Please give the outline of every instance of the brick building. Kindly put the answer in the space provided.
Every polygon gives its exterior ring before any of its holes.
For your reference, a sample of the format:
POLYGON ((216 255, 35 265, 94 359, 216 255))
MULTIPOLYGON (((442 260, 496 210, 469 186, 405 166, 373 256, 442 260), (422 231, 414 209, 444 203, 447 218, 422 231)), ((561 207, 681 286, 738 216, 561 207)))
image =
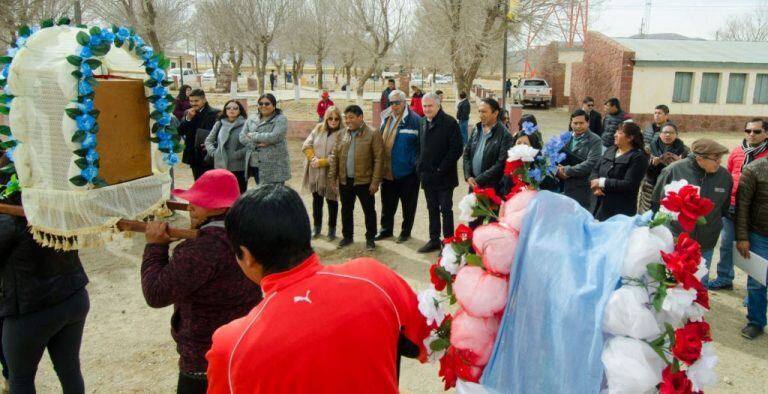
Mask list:
POLYGON ((636 122, 644 124, 652 119, 653 108, 660 103, 669 106, 671 119, 684 131, 740 131, 746 120, 756 116, 768 116, 768 43, 750 42, 732 42, 672 39, 610 38, 596 32, 589 32, 584 50, 559 50, 559 61, 564 64, 562 78, 566 81, 561 95, 567 99, 571 110, 578 108, 583 97, 589 95, 599 104, 611 97, 618 97, 624 110, 632 114, 636 122))

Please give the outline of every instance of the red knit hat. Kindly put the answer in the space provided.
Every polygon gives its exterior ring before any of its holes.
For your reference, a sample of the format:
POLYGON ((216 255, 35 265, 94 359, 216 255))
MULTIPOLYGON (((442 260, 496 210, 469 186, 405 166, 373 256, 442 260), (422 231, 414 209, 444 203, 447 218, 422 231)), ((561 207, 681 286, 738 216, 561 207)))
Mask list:
POLYGON ((208 209, 230 208, 239 197, 240 193, 237 179, 234 174, 224 169, 214 169, 206 172, 199 178, 194 183, 191 188, 187 190, 181 189, 174 189, 171 194, 187 201, 191 204, 208 209))

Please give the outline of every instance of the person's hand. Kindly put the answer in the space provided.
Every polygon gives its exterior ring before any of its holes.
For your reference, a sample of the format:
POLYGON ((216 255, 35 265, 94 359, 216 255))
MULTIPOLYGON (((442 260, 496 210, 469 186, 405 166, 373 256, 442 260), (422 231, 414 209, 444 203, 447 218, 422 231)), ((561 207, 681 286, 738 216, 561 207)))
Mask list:
POLYGON ((314 158, 310 161, 310 166, 313 168, 318 168, 319 166, 319 162, 317 158, 316 157, 312 157, 314 158))
POLYGON ((567 174, 566 176, 565 167, 563 166, 558 166, 556 175, 558 179, 564 180, 568 178, 567 174))
POLYGON ((738 251, 741 256, 747 259, 751 258, 750 257, 750 242, 748 241, 738 241, 736 246, 738 251))
POLYGON ((191 107, 187 112, 185 116, 185 118, 187 121, 191 121, 196 115, 198 110, 194 107, 191 107))
POLYGON ((338 194, 339 190, 339 187, 338 182, 334 181, 331 181, 331 188, 334 193, 334 194, 338 194))
POLYGON ((651 163, 653 166, 657 166, 660 162, 660 158, 658 157, 652 157, 651 162, 651 163))
POLYGON ((154 221, 147 223, 145 233, 145 240, 147 244, 167 245, 177 240, 168 235, 168 223, 160 221, 154 221))
POLYGON ((370 188, 369 186, 369 191, 371 195, 375 195, 377 192, 379 188, 379 185, 376 183, 371 183, 370 188))
POLYGON ((600 184, 599 179, 594 179, 590 181, 590 190, 591 188, 594 192, 595 189, 600 189, 600 184))
POLYGON ((478 185, 474 177, 469 177, 467 180, 467 184, 468 182, 469 186, 473 188, 478 187, 478 185))
POLYGON ((595 188, 597 189, 593 189, 593 194, 598 197, 600 197, 605 196, 605 195, 604 191, 600 188, 595 188))

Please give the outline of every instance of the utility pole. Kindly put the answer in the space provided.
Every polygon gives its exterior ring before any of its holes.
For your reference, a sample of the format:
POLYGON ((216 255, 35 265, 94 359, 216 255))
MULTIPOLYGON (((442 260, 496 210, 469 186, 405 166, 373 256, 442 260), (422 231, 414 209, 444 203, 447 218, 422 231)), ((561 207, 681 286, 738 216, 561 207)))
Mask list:
POLYGON ((644 14, 641 25, 641 29, 640 33, 643 38, 648 34, 649 34, 651 18, 652 0, 645 0, 645 7, 644 14))
POLYGON ((503 27, 504 31, 503 38, 503 53, 502 60, 503 58, 502 71, 502 78, 501 82, 502 86, 502 90, 501 107, 506 108, 506 95, 507 66, 508 44, 508 16, 509 10, 508 1, 502 0, 500 6, 503 7, 503 27))

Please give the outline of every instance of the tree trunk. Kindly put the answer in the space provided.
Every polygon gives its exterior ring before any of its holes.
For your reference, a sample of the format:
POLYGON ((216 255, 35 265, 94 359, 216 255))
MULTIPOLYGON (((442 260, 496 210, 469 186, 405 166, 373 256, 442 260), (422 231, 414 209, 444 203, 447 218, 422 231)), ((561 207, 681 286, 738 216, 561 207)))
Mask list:
POLYGON ((259 94, 262 95, 264 94, 266 85, 265 84, 267 66, 268 56, 268 50, 269 42, 262 40, 260 68, 258 77, 260 82, 259 85, 259 94))
POLYGON ((323 74, 324 72, 322 64, 323 62, 323 57, 322 53, 318 53, 316 56, 316 75, 318 83, 318 87, 319 91, 324 89, 323 80, 323 74))
POLYGON ((147 28, 148 36, 150 44, 156 53, 162 52, 163 48, 160 43, 156 30, 156 14, 154 8, 153 0, 143 0, 142 14, 144 22, 147 28))
POLYGON ((361 76, 358 80, 358 85, 356 91, 358 97, 362 97, 364 93, 365 84, 371 77, 375 71, 377 63, 375 61, 361 76))

